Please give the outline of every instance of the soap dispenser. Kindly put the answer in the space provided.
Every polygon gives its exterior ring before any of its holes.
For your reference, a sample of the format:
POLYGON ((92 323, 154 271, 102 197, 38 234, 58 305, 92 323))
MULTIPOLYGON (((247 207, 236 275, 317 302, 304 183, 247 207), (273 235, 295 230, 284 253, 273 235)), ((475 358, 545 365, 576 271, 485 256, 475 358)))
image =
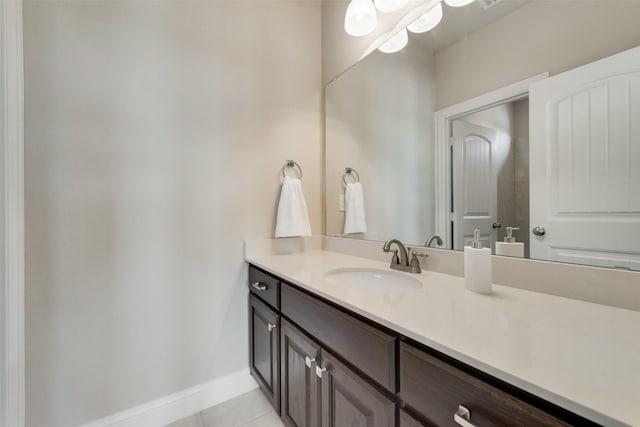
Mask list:
POLYGON ((513 232, 521 229, 518 227, 506 227, 506 237, 504 238, 504 242, 496 242, 496 255, 516 257, 524 258, 524 242, 516 242, 513 232))
POLYGON ((489 248, 483 248, 480 239, 480 232, 477 228, 474 232, 474 240, 471 246, 464 246, 464 274, 465 284, 468 289, 478 293, 491 293, 492 274, 491 251, 489 248))

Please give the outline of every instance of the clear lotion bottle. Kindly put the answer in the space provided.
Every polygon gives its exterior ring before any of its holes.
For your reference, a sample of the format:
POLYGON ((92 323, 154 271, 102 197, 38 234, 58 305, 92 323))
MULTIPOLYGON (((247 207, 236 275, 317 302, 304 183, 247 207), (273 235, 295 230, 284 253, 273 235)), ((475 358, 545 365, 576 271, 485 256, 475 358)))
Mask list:
POLYGON ((479 293, 486 294, 491 293, 492 275, 491 252, 490 248, 483 248, 480 239, 480 232, 477 228, 474 232, 474 240, 471 246, 464 246, 464 272, 465 286, 470 290, 479 293))

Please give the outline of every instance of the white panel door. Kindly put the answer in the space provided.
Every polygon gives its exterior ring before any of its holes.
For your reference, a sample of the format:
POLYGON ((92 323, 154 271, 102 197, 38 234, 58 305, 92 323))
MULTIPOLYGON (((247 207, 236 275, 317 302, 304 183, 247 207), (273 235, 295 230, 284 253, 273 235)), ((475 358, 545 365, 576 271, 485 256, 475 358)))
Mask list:
POLYGON ((453 173, 454 249, 461 250, 465 246, 469 246, 473 240, 473 231, 479 228, 483 245, 493 249, 497 233, 493 226, 497 219, 497 178, 496 169, 493 159, 496 136, 496 130, 476 125, 460 120, 455 120, 452 124, 452 138, 453 150, 452 155, 453 173))
POLYGON ((533 84, 530 90, 530 209, 532 231, 536 226, 545 228, 545 234, 541 236, 531 235, 531 257, 536 258, 601 266, 624 267, 640 270, 640 48, 636 48, 533 84))

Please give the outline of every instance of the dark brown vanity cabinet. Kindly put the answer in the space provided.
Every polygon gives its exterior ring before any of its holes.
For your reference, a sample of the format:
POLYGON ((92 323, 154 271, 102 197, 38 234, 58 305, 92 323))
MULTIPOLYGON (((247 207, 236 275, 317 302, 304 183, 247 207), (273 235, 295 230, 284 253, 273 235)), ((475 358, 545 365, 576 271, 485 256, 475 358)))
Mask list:
POLYGON ((275 409, 279 412, 280 404, 279 369, 280 365, 279 350, 279 315, 258 298, 251 294, 249 298, 249 321, 250 353, 250 370, 253 376, 275 409))
POLYGON ((439 426, 453 426, 462 425, 466 421, 473 425, 501 427, 517 426, 538 427, 557 427, 569 425, 541 410, 491 385, 479 378, 469 374, 424 351, 406 343, 400 343, 400 395, 403 402, 422 415, 431 424, 439 426))
POLYGON ((319 427, 319 416, 320 412, 319 401, 319 384, 315 370, 317 363, 320 359, 320 347, 295 327, 285 320, 281 321, 281 416, 285 424, 290 427, 319 427))
POLYGON ((400 417, 399 426, 402 427, 426 427, 429 425, 419 421, 415 418, 403 410, 401 410, 400 413, 400 417))
POLYGON ((395 401, 389 398, 331 354, 323 350, 321 360, 316 369, 321 377, 321 427, 395 427, 396 405, 395 401))
POLYGON ((379 391, 356 373, 286 320, 282 320, 281 341, 281 416, 286 425, 292 427, 390 427, 395 426, 395 402, 379 391))
POLYGON ((510 385, 386 328, 254 267, 249 266, 250 310, 251 372, 288 427, 386 427, 481 426, 485 427, 532 426, 558 427, 572 425, 593 426, 597 424, 510 385))

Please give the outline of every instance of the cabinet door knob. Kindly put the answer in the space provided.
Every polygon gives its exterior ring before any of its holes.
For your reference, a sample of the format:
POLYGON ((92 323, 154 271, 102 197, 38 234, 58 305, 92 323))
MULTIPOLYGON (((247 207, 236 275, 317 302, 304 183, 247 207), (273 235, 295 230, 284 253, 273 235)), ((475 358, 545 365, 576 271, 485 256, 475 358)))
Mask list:
POLYGON ((311 368, 312 364, 316 363, 316 359, 314 358, 308 357, 310 356, 305 356, 305 363, 308 368, 311 368))
POLYGON ((255 289, 259 291, 264 291, 268 288, 264 285, 262 285, 259 281, 251 284, 251 286, 255 289))
POLYGON ((318 365, 316 365, 316 374, 318 378, 322 378, 323 373, 327 370, 326 367, 322 368, 318 365))
POLYGON ((454 421, 459 425, 465 427, 475 427, 475 425, 470 422, 471 414, 469 409, 462 405, 459 405, 458 409, 454 415, 454 421))
POLYGON ((277 325, 269 323, 268 324, 268 331, 270 332, 277 327, 277 325))

